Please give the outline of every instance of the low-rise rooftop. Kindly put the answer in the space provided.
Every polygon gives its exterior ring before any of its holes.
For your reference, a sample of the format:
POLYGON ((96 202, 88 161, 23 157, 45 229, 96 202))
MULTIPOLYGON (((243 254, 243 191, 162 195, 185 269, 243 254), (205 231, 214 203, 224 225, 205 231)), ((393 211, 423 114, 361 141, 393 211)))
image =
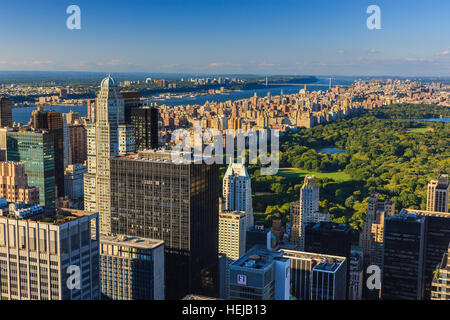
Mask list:
POLYGON ((68 209, 50 208, 44 207, 43 212, 23 218, 19 218, 13 214, 9 214, 4 216, 0 216, 0 218, 7 219, 13 219, 17 220, 30 221, 40 223, 45 223, 55 225, 62 225, 69 222, 76 220, 86 215, 92 215, 95 213, 92 213, 80 210, 68 209))
POLYGON ((276 260, 282 260, 284 261, 289 259, 282 256, 282 252, 272 251, 267 250, 264 246, 256 246, 252 248, 252 249, 239 259, 231 264, 231 266, 236 267, 250 269, 258 269, 262 270, 268 267, 276 260))
POLYGON ((164 244, 163 240, 154 239, 122 235, 107 235, 101 234, 100 239, 101 243, 107 244, 111 244, 130 247, 144 249, 152 249, 164 244))

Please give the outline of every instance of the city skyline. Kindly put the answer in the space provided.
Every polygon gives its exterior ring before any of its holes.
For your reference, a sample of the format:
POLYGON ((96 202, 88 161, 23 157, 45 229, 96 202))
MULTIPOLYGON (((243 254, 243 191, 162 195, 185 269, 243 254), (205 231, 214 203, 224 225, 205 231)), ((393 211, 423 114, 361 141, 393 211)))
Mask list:
POLYGON ((445 14, 450 7, 449 2, 437 1, 432 4, 402 1, 388 2, 347 1, 336 3, 324 0, 313 3, 298 1, 249 1, 242 3, 235 1, 222 2, 192 1, 183 4, 183 10, 179 8, 180 1, 162 1, 115 3, 76 1, 81 10, 81 30, 69 30, 66 26, 68 1, 15 2, 6 0, 3 4, 4 15, 0 21, 0 30, 9 30, 0 36, 4 47, 0 56, 0 70, 15 70, 123 72, 143 71, 148 72, 218 74, 326 74, 356 76, 381 75, 410 76, 445 76, 450 70, 450 45, 446 45, 450 36, 438 31, 450 26, 445 14), (370 15, 366 11, 369 5, 379 5, 381 12, 381 30, 368 30, 366 21, 370 15))

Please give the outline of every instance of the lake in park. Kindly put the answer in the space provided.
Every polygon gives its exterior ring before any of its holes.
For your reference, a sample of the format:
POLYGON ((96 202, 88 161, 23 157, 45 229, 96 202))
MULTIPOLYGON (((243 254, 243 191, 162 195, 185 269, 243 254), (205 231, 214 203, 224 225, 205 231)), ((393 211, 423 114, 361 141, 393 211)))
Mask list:
POLYGON ((345 151, 337 148, 333 146, 329 146, 317 150, 318 153, 327 154, 327 153, 334 154, 341 154, 345 153, 345 151))

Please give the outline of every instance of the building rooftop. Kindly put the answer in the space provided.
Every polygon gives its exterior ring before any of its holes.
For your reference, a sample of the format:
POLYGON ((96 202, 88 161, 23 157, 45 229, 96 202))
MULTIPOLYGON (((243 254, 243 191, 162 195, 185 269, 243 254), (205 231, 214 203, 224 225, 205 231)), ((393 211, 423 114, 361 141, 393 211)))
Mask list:
POLYGON ((450 217, 450 213, 421 210, 411 209, 402 209, 399 213, 398 215, 390 216, 388 217, 394 217, 404 215, 405 217, 404 219, 410 218, 411 219, 415 215, 417 219, 420 216, 427 216, 446 217, 450 217))
POLYGON ((319 222, 311 226, 311 229, 316 230, 326 230, 339 231, 343 231, 345 232, 351 230, 351 227, 345 224, 341 224, 332 222, 327 222, 321 221, 323 222, 319 222))
POLYGON ((43 207, 44 211, 40 213, 24 218, 18 218, 13 214, 9 214, 5 216, 0 216, 0 218, 7 219, 12 219, 26 221, 30 221, 39 223, 43 223, 55 225, 62 225, 78 219, 84 216, 94 215, 96 213, 92 213, 80 210, 68 209, 51 208, 43 207))
MULTIPOLYGON (((173 151, 171 150, 160 149, 156 150, 144 150, 137 153, 128 153, 130 154, 114 157, 117 159, 124 159, 138 161, 143 161, 164 163, 183 164, 195 164, 194 160, 194 153, 190 152, 173 151), (183 159, 183 161, 177 161, 177 159, 183 159)), ((200 154, 202 161, 207 158, 211 158, 211 155, 206 155, 200 154)))
POLYGON ((286 256, 290 258, 296 259, 309 260, 313 260, 322 263, 335 263, 342 264, 346 259, 346 257, 335 256, 331 255, 323 254, 308 252, 304 252, 297 250, 293 250, 286 248, 281 248, 280 250, 283 254, 283 256, 286 256))
POLYGON ((230 266, 248 269, 252 269, 261 270, 265 269, 271 265, 275 260, 281 260, 285 261, 289 259, 282 256, 282 252, 276 251, 270 251, 263 246, 255 246, 250 250, 243 256, 236 261, 231 264, 230 266))
POLYGON ((222 300, 222 299, 211 297, 203 296, 194 294, 190 294, 181 299, 184 300, 222 300))
POLYGON ((342 264, 343 263, 335 262, 322 262, 318 264, 313 268, 313 271, 323 271, 333 273, 337 271, 340 267, 342 264))
POLYGON ((117 84, 115 80, 109 75, 107 77, 103 79, 101 83, 101 87, 117 87, 117 84))
POLYGON ((231 175, 238 176, 248 178, 249 178, 249 175, 244 164, 242 163, 230 163, 225 174, 225 176, 233 176, 231 175))
POLYGON ((112 244, 130 247, 144 249, 151 249, 155 248, 164 244, 163 240, 152 239, 132 236, 120 235, 107 235, 101 234, 100 239, 101 243, 108 244, 112 244))

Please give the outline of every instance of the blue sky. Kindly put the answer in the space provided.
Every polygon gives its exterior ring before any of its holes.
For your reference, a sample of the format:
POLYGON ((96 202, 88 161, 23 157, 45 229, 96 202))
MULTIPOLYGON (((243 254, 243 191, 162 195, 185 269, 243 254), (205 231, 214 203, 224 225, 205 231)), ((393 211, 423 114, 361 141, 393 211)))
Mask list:
POLYGON ((393 0, 382 1, 346 0, 270 0, 143 0, 139 1, 97 0, 93 1, 63 0, 0 0, 0 70, 58 70, 120 72, 124 71, 209 73, 305 74, 427 76, 450 76, 450 0, 393 0), (81 30, 67 30, 66 25, 66 7, 76 3, 81 9, 81 30), (381 8, 381 30, 368 30, 366 8, 373 3, 381 8))

